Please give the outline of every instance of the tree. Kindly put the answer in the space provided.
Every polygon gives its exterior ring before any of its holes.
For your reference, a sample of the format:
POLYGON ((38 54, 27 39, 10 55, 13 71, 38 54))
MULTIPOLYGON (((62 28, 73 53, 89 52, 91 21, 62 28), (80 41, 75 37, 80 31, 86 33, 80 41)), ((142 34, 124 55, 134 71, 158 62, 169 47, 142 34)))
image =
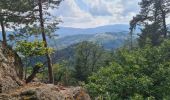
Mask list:
MULTIPOLYGON (((52 2, 52 4, 56 4, 58 6, 60 4, 61 0, 57 1, 53 0, 38 0, 38 5, 39 9, 38 7, 39 13, 39 17, 40 21, 39 19, 40 23, 40 24, 42 36, 44 43, 44 47, 48 47, 46 36, 45 32, 44 21, 45 20, 43 16, 43 5, 45 5, 45 8, 48 9, 49 9, 49 6, 52 2)), ((48 70, 49 80, 50 83, 53 83, 54 79, 53 77, 52 64, 51 58, 48 52, 46 54, 48 66, 48 70)))
POLYGON ((102 65, 106 65, 107 63, 107 58, 108 60, 107 56, 108 52, 107 54, 104 49, 98 45, 94 43, 85 41, 86 42, 83 42, 77 45, 75 50, 75 54, 73 60, 74 58, 73 64, 75 65, 73 65, 75 69, 75 78, 80 81, 87 81, 87 77, 92 74, 92 73, 97 71, 102 65))
MULTIPOLYGON (((42 42, 37 41, 31 42, 24 41, 20 41, 19 43, 18 41, 15 49, 18 53, 21 53, 19 54, 25 57, 23 58, 30 59, 33 57, 42 56, 44 56, 48 50, 48 53, 51 53, 52 51, 52 49, 50 48, 44 47, 44 43, 42 42)), ((34 78, 36 74, 39 70, 41 66, 39 65, 42 65, 38 63, 37 65, 37 62, 33 68, 33 72, 31 76, 27 78, 27 67, 29 66, 25 65, 25 78, 27 82, 29 82, 34 78)), ((44 66, 44 63, 43 64, 44 66)))
MULTIPOLYGON (((39 14, 41 28, 42 36, 44 42, 44 46, 47 47, 48 46, 47 43, 45 32, 44 26, 44 22, 43 19, 44 21, 43 17, 42 6, 42 0, 38 0, 39 14)), ((54 80, 53 79, 52 64, 51 59, 49 54, 47 52, 46 55, 48 64, 48 68, 49 82, 52 83, 53 83, 54 80)))
POLYGON ((38 72, 39 72, 40 68, 44 67, 43 66, 43 64, 41 63, 37 63, 33 68, 32 74, 26 79, 26 83, 30 83, 35 77, 38 72))
MULTIPOLYGON (((11 22, 15 23, 24 24, 22 23, 27 23, 27 26, 33 26, 38 23, 35 22, 39 21, 40 22, 39 27, 40 31, 37 33, 41 33, 44 42, 44 46, 47 47, 48 47, 46 36, 47 32, 50 33, 55 31, 56 27, 56 26, 59 22, 59 20, 58 20, 51 15, 48 11, 48 9, 53 8, 57 8, 62 0, 14 0, 16 1, 10 0, 3 0, 1 1, 0 2, 1 6, 0 19, 3 32, 3 42, 5 46, 6 44, 6 37, 4 24, 11 22), (50 22, 50 20, 48 20, 53 18, 54 19, 50 22), (47 21, 49 22, 47 26, 47 21), (46 17, 46 18, 44 17, 45 15, 46 17), (36 15, 39 14, 38 16, 36 15)), ((52 83, 53 83, 52 65, 50 56, 48 52, 46 52, 46 55, 48 64, 49 78, 49 82, 52 83)))
POLYGON ((6 32, 5 28, 7 27, 8 28, 14 28, 18 25, 17 24, 29 23, 32 22, 33 16, 30 16, 33 14, 28 13, 27 15, 26 12, 28 12, 33 9, 32 0, 14 0, 16 1, 10 0, 1 0, 0 3, 0 22, 2 33, 3 40, 2 44, 3 42, 3 47, 6 47, 7 45, 7 41, 6 32))
POLYGON ((156 1, 155 6, 160 10, 160 14, 162 19, 162 24, 160 24, 164 27, 162 27, 163 31, 163 34, 166 39, 167 35, 167 31, 166 18, 167 16, 170 12, 170 1, 168 0, 154 0, 156 1))
MULTIPOLYGON (((136 25, 143 25, 145 28, 145 26, 149 26, 149 25, 153 27, 151 28, 154 28, 152 32, 150 31, 148 31, 152 33, 142 33, 142 35, 150 36, 145 34, 155 34, 159 33, 160 35, 158 36, 162 37, 162 35, 165 39, 167 36, 167 31, 166 18, 167 16, 170 12, 170 1, 168 0, 143 0, 139 3, 141 7, 141 9, 140 13, 133 18, 130 22, 130 29, 132 32, 134 28, 135 30, 136 25), (159 26, 160 27, 155 27, 155 26, 159 26)), ((147 37, 151 39, 153 38, 147 37)), ((157 39, 156 41, 158 41, 157 39)))
POLYGON ((54 64, 54 70, 53 68, 54 72, 54 80, 59 84, 63 84, 61 85, 67 86, 71 85, 72 86, 76 86, 77 85, 77 81, 74 76, 73 66, 70 66, 69 62, 65 60, 62 61, 58 64, 54 64))
POLYGON ((145 47, 145 45, 147 45, 148 40, 149 40, 152 46, 157 46, 161 44, 163 39, 163 37, 161 37, 161 33, 156 29, 159 29, 160 25, 155 23, 149 25, 147 24, 146 24, 144 29, 141 29, 141 34, 139 34, 138 43, 140 47, 145 47))
POLYGON ((125 49, 121 49, 115 53, 114 59, 110 65, 106 67, 102 67, 98 72, 89 77, 88 83, 86 86, 87 89, 91 95, 91 97, 99 97, 104 99, 102 100, 108 100, 108 98, 111 100, 125 100, 123 99, 138 100, 148 99, 155 100, 161 100, 165 99, 165 100, 170 98, 169 91, 170 93, 169 85, 170 87, 170 73, 169 75, 170 67, 169 59, 170 55, 169 54, 170 42, 169 40, 165 40, 160 46, 154 46, 154 47, 148 44, 145 48, 138 48, 134 50, 130 51, 125 49))
MULTIPOLYGON (((55 32, 57 28, 56 25, 58 25, 60 21, 58 18, 53 16, 49 11, 49 9, 59 8, 58 7, 59 5, 62 0, 32 0, 31 2, 33 6, 31 7, 34 8, 30 10, 30 15, 34 16, 33 22, 27 24, 25 28, 20 30, 19 33, 23 34, 22 33, 27 34, 29 33, 34 35, 35 34, 39 36, 40 32, 41 33, 43 42, 44 43, 44 47, 46 47, 47 49, 48 45, 47 40, 47 36, 52 37, 52 35, 51 33, 55 32), (39 23, 39 24, 37 23, 38 21, 39 23)), ((49 82, 52 83, 53 83, 53 78, 52 63, 50 55, 47 50, 46 54, 46 58, 48 67, 48 74, 49 82)), ((23 35, 21 35, 23 36, 25 35, 23 35)))
MULTIPOLYGON (((43 42, 44 43, 44 47, 48 48, 47 37, 47 35, 51 34, 53 31, 54 33, 57 28, 56 25, 59 24, 60 20, 59 20, 55 17, 51 15, 48 11, 50 8, 57 8, 62 0, 34 0, 31 2, 33 6, 31 10, 29 11, 31 16, 34 16, 33 22, 27 24, 25 28, 20 30, 19 33, 26 34, 30 33, 31 34, 37 34, 41 33, 43 42), (41 24, 37 24, 38 21, 41 24)), ((47 50, 46 55, 46 59, 47 59, 49 82, 52 83, 53 83, 53 76, 52 67, 52 63, 50 55, 47 50)), ((24 36, 23 34, 22 36, 24 36)))

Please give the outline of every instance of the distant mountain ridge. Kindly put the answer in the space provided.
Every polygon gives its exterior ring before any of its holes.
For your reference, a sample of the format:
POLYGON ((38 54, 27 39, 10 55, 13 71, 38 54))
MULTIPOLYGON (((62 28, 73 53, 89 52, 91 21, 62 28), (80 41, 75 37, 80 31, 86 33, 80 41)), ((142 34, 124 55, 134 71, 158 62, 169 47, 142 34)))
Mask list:
MULTIPOLYGON (((129 32, 129 25, 127 24, 116 24, 112 25, 109 25, 101 26, 94 28, 81 28, 65 27, 60 27, 59 25, 59 29, 54 33, 58 35, 59 35, 59 39, 61 37, 70 36, 84 34, 94 34, 99 33, 112 32, 116 33, 121 32, 129 32)), ((13 32, 11 31, 7 31, 6 34, 7 32, 7 36, 11 33, 13 32)), ((136 32, 139 32, 139 30, 137 27, 136 32)), ((0 39, 2 39, 1 34, 0 35, 0 39)))
MULTIPOLYGON (((78 28, 64 27, 60 27, 60 29, 56 31, 56 35, 57 34, 60 36, 49 43, 52 45, 52 46, 57 48, 60 49, 66 48, 71 45, 84 41, 89 41, 94 42, 100 44, 107 49, 114 49, 119 47, 123 45, 126 40, 127 40, 129 31, 129 25, 127 24, 117 24, 113 25, 109 25, 101 26, 94 28, 78 28)), ((136 30, 139 31, 139 29, 136 30)))
POLYGON ((49 44, 53 47, 58 49, 62 49, 66 48, 71 45, 73 45, 79 43, 83 41, 88 41, 93 42, 99 44, 105 48, 106 49, 115 49, 122 46, 128 38, 128 32, 107 32, 103 33, 89 34, 80 34, 71 36, 67 36, 51 40, 50 42, 49 40, 49 44))
MULTIPOLYGON (((109 25, 101 26, 94 28, 88 28, 82 29, 84 28, 78 28, 64 27, 59 27, 59 28, 56 32, 57 35, 58 33, 59 37, 71 36, 73 35, 86 34, 93 34, 100 33, 111 32, 115 32, 113 33, 117 32, 121 32, 125 31, 125 32, 129 31, 129 25, 127 24, 116 24, 114 25, 109 25)), ((138 29, 137 31, 139 31, 138 29)))
MULTIPOLYGON (((83 41, 89 41, 94 42, 100 44, 107 49, 115 49, 123 45, 126 40, 127 40, 129 31, 129 25, 127 24, 117 24, 113 25, 109 25, 101 26, 94 28, 88 28, 84 29, 80 28, 62 27, 53 34, 56 34, 60 36, 53 38, 47 38, 48 42, 49 45, 58 49, 61 49, 66 48, 71 45, 73 45, 79 43, 83 41)), ((41 39, 41 35, 37 37, 35 37, 31 36, 28 40, 30 40, 32 41, 36 39, 41 39)), ((7 32, 7 36, 8 35, 13 32, 7 32)), ((139 32, 139 29, 138 29, 135 31, 139 32)), ((1 35, 0 38, 1 39, 2 39, 1 35)))

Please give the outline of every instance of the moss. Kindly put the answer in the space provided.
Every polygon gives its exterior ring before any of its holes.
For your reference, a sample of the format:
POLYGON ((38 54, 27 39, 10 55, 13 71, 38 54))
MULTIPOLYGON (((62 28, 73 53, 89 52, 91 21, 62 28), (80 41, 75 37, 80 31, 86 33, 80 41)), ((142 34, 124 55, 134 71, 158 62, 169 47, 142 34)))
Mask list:
POLYGON ((36 97, 36 92, 33 90, 29 90, 25 91, 20 94, 21 96, 21 100, 38 100, 37 95, 36 97))
POLYGON ((24 96, 20 99, 23 100, 40 100, 36 97, 38 96, 32 95, 34 96, 24 96))
POLYGON ((24 91, 20 94, 21 96, 28 95, 36 95, 36 92, 33 90, 26 90, 28 91, 24 91))

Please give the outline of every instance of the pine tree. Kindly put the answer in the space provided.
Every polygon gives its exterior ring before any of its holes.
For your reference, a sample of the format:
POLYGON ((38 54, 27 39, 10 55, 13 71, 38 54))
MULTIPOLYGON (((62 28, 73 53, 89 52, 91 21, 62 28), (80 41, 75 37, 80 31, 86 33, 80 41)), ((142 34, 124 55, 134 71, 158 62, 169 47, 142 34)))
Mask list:
MULTIPOLYGON (((38 0, 33 3, 36 3, 34 4, 38 6, 39 20, 40 24, 40 28, 42 36, 42 38, 44 42, 44 47, 48 47, 47 39, 46 38, 46 34, 45 21, 48 19, 44 18, 45 14, 47 16, 51 16, 49 12, 46 11, 50 8, 54 8, 58 7, 60 3, 62 0, 56 0, 58 1, 54 0, 38 0)), ((46 56, 47 60, 48 70, 49 83, 53 83, 54 79, 53 78, 52 63, 51 58, 48 52, 47 52, 46 56)), ((51 28, 53 32, 54 31, 53 28, 56 28, 54 27, 58 24, 58 20, 57 22, 53 22, 53 24, 51 25, 46 25, 49 29, 50 26, 50 30, 51 28)), ((35 7, 36 9, 36 6, 35 7)))
MULTIPOLYGON (((170 0, 143 0, 139 3, 141 8, 141 9, 140 13, 133 18, 130 22, 130 27, 131 25, 130 29, 132 32, 133 28, 134 30, 137 24, 141 25, 145 27, 146 26, 151 25, 153 29, 153 32, 149 31, 144 30, 146 31, 144 32, 150 32, 150 33, 142 33, 142 36, 144 36, 144 34, 147 36, 150 36, 146 34, 150 34, 152 33, 153 35, 151 36, 158 34, 160 34, 160 39, 163 36, 165 39, 167 36, 167 31, 166 18, 167 16, 170 12, 170 0), (160 27, 157 27, 158 26, 160 27)), ((157 39, 159 39, 158 37, 157 39)), ((143 40, 142 38, 141 40, 143 40)))
POLYGON ((16 1, 12 0, 1 0, 0 3, 0 23, 2 32, 3 42, 2 41, 3 47, 6 47, 7 45, 7 41, 6 32, 5 28, 7 27, 10 28, 15 28, 16 25, 26 23, 31 22, 31 21, 33 17, 29 16, 32 14, 28 13, 30 14, 25 14, 23 13, 30 11, 28 10, 33 11, 31 10, 33 6, 31 2, 33 1, 31 0, 14 0, 16 1), (12 25, 9 23, 13 23, 13 25, 12 25))
POLYGON ((166 18, 167 16, 170 12, 170 1, 168 0, 143 0, 139 3, 141 7, 141 10, 139 14, 135 17, 133 19, 130 23, 131 25, 131 29, 135 27, 135 25, 140 24, 149 23, 147 22, 158 23, 158 21, 161 26, 162 24, 162 27, 159 27, 163 30, 163 34, 166 38, 167 33, 166 18))

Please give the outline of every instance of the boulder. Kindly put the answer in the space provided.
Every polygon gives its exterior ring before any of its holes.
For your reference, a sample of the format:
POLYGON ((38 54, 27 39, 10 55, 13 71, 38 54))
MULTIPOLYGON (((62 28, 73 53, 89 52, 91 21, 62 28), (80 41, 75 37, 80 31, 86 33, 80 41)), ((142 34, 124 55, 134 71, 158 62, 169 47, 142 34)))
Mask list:
POLYGON ((37 82, 35 83, 30 83, 24 86, 19 88, 14 91, 12 91, 6 94, 2 94, 1 93, 0 98, 3 98, 5 100, 91 100, 89 96, 85 91, 83 88, 79 87, 66 87, 58 86, 50 84, 37 83, 37 82))
POLYGON ((6 92, 12 89, 14 89, 22 85, 24 83, 20 80, 19 76, 19 72, 21 71, 18 70, 18 74, 16 70, 17 69, 23 69, 22 68, 22 67, 18 65, 19 66, 15 66, 16 62, 15 64, 15 56, 13 51, 8 49, 5 49, 5 50, 1 48, 0 49, 0 93, 6 92))

